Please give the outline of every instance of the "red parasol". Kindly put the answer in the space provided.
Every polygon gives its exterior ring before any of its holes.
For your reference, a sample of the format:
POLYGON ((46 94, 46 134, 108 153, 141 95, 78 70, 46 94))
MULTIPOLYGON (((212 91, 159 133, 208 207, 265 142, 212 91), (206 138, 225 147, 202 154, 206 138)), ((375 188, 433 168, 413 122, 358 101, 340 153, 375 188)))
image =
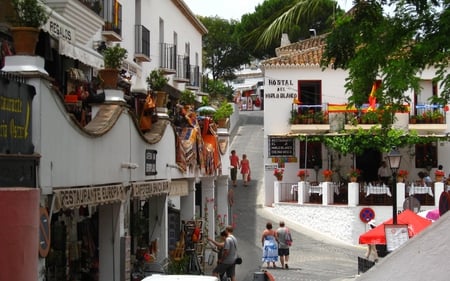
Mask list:
MULTIPOLYGON (((412 211, 407 209, 401 213, 397 217, 397 224, 408 224, 408 232, 410 238, 416 235, 420 232, 427 227, 433 223, 431 221, 416 214, 412 211)), ((389 219, 376 227, 363 234, 359 238, 359 244, 386 244, 384 225, 388 224, 392 224, 393 220, 389 219)))

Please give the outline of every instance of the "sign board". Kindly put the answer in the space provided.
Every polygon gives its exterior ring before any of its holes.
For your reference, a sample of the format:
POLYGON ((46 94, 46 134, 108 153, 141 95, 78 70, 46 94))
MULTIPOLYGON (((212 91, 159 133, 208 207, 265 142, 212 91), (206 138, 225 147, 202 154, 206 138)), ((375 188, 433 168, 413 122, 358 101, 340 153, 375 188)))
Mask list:
POLYGON ((393 251, 399 247, 409 239, 408 229, 408 225, 406 224, 398 224, 394 225, 386 225, 384 226, 385 230, 385 234, 387 246, 387 251, 389 252, 393 251))
POLYGON ((269 157, 291 156, 294 156, 295 152, 294 146, 295 144, 295 139, 291 137, 270 137, 269 135, 269 157))
POLYGON ((265 164, 265 171, 272 171, 278 168, 278 164, 265 164))

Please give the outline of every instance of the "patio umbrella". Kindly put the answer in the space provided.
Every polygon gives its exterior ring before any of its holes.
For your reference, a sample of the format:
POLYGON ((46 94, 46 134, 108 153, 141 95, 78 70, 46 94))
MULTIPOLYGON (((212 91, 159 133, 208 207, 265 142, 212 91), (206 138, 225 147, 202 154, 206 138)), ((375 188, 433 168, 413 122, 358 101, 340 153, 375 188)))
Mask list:
MULTIPOLYGON (((420 232, 427 227, 433 223, 429 220, 418 215, 412 211, 407 209, 401 213, 397 217, 397 224, 404 224, 408 225, 408 233, 410 238, 416 235, 420 232)), ((393 225, 393 220, 389 219, 376 227, 363 234, 359 238, 359 244, 380 244, 385 245, 386 243, 384 225, 388 224, 393 225)))
POLYGON ((216 112, 216 108, 215 108, 211 106, 202 106, 198 108, 197 107, 196 112, 203 113, 203 112, 208 113, 212 113, 216 112))

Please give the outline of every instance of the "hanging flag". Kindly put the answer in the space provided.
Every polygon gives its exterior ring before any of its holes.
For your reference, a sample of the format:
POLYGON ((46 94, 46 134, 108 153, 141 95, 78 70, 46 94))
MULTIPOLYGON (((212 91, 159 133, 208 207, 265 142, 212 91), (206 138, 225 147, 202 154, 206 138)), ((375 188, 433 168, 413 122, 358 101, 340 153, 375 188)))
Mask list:
POLYGON ((374 111, 376 108, 376 99, 375 94, 376 92, 379 88, 381 84, 381 82, 380 80, 377 80, 373 83, 372 87, 371 92, 369 96, 369 106, 367 110, 368 111, 374 111))

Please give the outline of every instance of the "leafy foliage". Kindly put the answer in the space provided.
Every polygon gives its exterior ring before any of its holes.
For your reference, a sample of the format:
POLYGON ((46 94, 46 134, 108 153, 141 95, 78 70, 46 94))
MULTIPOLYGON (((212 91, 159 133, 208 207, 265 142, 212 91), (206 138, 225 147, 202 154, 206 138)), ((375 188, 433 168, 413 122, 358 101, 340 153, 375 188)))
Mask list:
POLYGON ((206 80, 206 84, 204 86, 204 90, 210 94, 210 98, 211 102, 215 101, 219 101, 220 102, 226 100, 231 100, 232 98, 233 91, 232 87, 227 85, 221 80, 217 80, 205 79, 206 80))
POLYGON ((146 79, 147 84, 148 84, 153 91, 161 91, 166 84, 167 84, 169 80, 166 76, 165 78, 164 71, 161 69, 155 69, 153 70, 152 70, 148 77, 146 79))
POLYGON ((346 84, 346 89, 351 95, 349 99, 350 104, 359 105, 365 102, 370 92, 370 87, 375 80, 382 79, 382 84, 375 94, 379 108, 383 113, 382 121, 383 127, 387 127, 392 119, 393 112, 397 111, 406 103, 410 102, 404 93, 410 90, 420 92, 419 78, 417 74, 431 66, 435 66, 438 70, 435 79, 441 81, 444 90, 440 92, 440 96, 434 97, 431 102, 445 104, 450 98, 450 79, 447 68, 449 64, 450 52, 449 48, 442 48, 442 46, 450 46, 450 41, 448 36, 450 21, 449 3, 442 1, 429 1, 425 0, 409 1, 389 1, 391 13, 386 13, 386 1, 367 1, 357 0, 351 12, 338 19, 334 28, 327 38, 327 44, 322 63, 323 67, 343 68, 350 73, 346 84))
POLYGON ((105 68, 119 69, 122 65, 123 61, 127 58, 127 51, 126 49, 121 47, 119 44, 115 44, 115 45, 111 47, 107 47, 102 53, 104 58, 105 68))
MULTIPOLYGON (((407 134, 402 130, 393 128, 387 129, 375 126, 368 130, 366 130, 361 128, 353 130, 344 131, 337 135, 326 135, 308 136, 308 142, 323 142, 327 147, 339 152, 344 155, 351 154, 361 155, 365 150, 372 149, 378 150, 384 152, 389 152, 392 147, 405 147, 416 144, 427 143, 434 141, 438 141, 439 137, 423 136, 419 136, 416 131, 411 130, 407 134)), ((298 137, 301 141, 305 141, 306 136, 300 136, 298 137)))
POLYGON ((13 20, 13 24, 16 26, 27 27, 33 27, 38 28, 44 25, 47 21, 50 15, 50 14, 46 12, 45 7, 37 0, 12 0, 11 2, 13 7, 16 14, 13 20))
MULTIPOLYGON (((288 1, 284 1, 285 5, 282 9, 271 10, 272 14, 275 14, 275 18, 266 16, 267 20, 263 21, 260 28, 253 31, 253 38, 257 43, 257 47, 269 47, 281 38, 282 33, 290 33, 290 37, 296 33, 292 33, 294 30, 300 36, 296 38, 291 38, 292 41, 297 41, 301 37, 305 37, 309 36, 309 29, 314 28, 318 34, 326 32, 331 28, 332 23, 337 15, 341 14, 344 12, 336 6, 336 2, 332 0, 292 0, 288 1), (297 25, 299 30, 294 29, 297 25), (279 11, 275 13, 272 11, 279 11)), ((265 1, 263 5, 275 5, 279 0, 272 0, 270 1, 265 1)))
POLYGON ((234 71, 238 69, 241 65, 250 61, 248 53, 240 44, 236 33, 235 32, 237 22, 232 20, 230 21, 216 17, 203 17, 199 16, 200 21, 205 25, 209 32, 203 36, 204 64, 204 69, 208 69, 211 73, 213 80, 223 79, 225 81, 230 81, 235 78, 234 71))

